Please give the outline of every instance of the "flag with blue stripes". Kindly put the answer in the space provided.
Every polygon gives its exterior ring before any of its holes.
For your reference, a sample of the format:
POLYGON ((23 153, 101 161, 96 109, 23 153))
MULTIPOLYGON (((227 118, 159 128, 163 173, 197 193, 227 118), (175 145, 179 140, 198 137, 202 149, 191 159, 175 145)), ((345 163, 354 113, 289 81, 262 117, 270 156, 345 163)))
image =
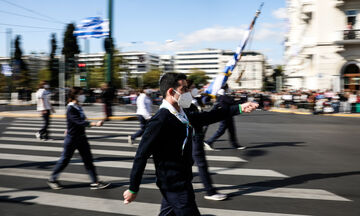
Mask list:
POLYGON ((109 35, 109 24, 108 20, 104 20, 100 17, 89 17, 85 19, 81 21, 81 22, 76 28, 74 32, 74 36, 81 38, 99 38, 104 37, 109 35))
POLYGON ((12 68, 8 65, 10 64, 4 64, 0 65, 2 66, 2 71, 1 69, 2 73, 3 74, 6 76, 12 76, 12 68))
POLYGON ((214 81, 210 83, 209 87, 204 92, 212 96, 216 96, 217 92, 225 85, 229 77, 232 73, 235 68, 237 63, 241 58, 243 52, 249 39, 249 37, 252 31, 255 24, 256 20, 260 13, 263 3, 262 3, 259 8, 256 12, 255 16, 252 21, 247 31, 245 32, 241 45, 238 46, 234 55, 233 58, 228 61, 222 73, 221 73, 216 77, 214 81))

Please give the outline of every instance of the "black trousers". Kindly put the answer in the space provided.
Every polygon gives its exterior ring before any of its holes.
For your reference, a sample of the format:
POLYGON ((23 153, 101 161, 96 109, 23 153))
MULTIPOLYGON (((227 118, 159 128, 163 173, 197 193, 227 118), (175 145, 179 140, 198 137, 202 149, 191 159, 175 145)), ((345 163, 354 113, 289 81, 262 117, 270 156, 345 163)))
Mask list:
POLYGON ((239 146, 235 133, 235 128, 233 118, 228 118, 228 119, 221 121, 218 129, 212 137, 206 141, 204 141, 210 145, 211 145, 220 137, 225 133, 226 129, 228 129, 230 141, 231 141, 232 147, 236 148, 237 147, 239 146))
POLYGON ((207 195, 211 196, 212 195, 216 194, 216 189, 212 186, 212 182, 209 171, 208 170, 208 166, 204 149, 203 141, 204 139, 204 135, 202 134, 198 135, 196 131, 195 132, 195 136, 193 136, 193 153, 192 151, 194 161, 198 167, 198 174, 204 186, 207 195))
POLYGON ((108 102, 104 103, 104 108, 105 114, 107 118, 112 116, 113 115, 112 110, 112 103, 106 103, 108 102))
POLYGON ((93 158, 89 144, 86 136, 82 135, 74 137, 74 136, 67 135, 64 141, 64 148, 60 159, 58 160, 53 172, 50 178, 53 181, 57 179, 60 174, 66 167, 69 163, 76 149, 78 149, 79 152, 84 164, 86 169, 88 172, 93 183, 97 182, 97 175, 94 164, 93 163, 93 158))
POLYGON ((160 190, 163 196, 160 213, 159 216, 200 216, 200 213, 196 204, 194 191, 192 186, 190 182, 187 188, 182 191, 172 192, 160 190))
POLYGON ((143 132, 144 134, 145 128, 147 121, 142 115, 138 115, 138 119, 140 123, 140 130, 139 130, 134 134, 131 136, 131 140, 132 138, 133 140, 137 138, 138 137, 142 136, 143 132))
POLYGON ((48 129, 50 122, 50 112, 51 114, 50 110, 44 110, 46 111, 42 113, 42 117, 44 121, 44 125, 43 126, 39 131, 41 138, 48 138, 49 134, 48 129))

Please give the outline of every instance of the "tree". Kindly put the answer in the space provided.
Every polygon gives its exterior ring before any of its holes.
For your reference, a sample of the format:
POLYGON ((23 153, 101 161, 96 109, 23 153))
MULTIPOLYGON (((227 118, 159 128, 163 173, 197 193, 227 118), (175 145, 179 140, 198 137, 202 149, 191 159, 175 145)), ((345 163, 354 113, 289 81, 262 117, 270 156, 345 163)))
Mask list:
POLYGON ((207 84, 208 82, 209 77, 208 77, 204 71, 193 69, 195 70, 192 70, 188 76, 188 79, 193 80, 194 83, 197 88, 200 88, 198 87, 203 86, 207 84))
POLYGON ((89 69, 88 73, 90 73, 89 79, 88 80, 88 84, 89 88, 96 88, 100 87, 101 84, 104 83, 105 79, 105 71, 104 67, 94 67, 89 69))
POLYGON ((52 75, 50 70, 46 68, 44 68, 40 70, 38 74, 38 82, 45 81, 47 81, 51 79, 51 75, 52 75))
POLYGON ((143 77, 143 85, 149 88, 159 88, 159 78, 160 80, 161 71, 158 69, 151 69, 151 70, 144 74, 143 77))
POLYGON ((15 41, 15 50, 13 58, 13 66, 14 70, 13 79, 15 83, 15 86, 20 87, 27 87, 31 86, 31 80, 27 65, 26 64, 23 60, 22 58, 21 41, 21 36, 19 35, 17 35, 15 41))
POLYGON ((65 55, 65 68, 66 72, 65 75, 65 79, 68 80, 73 77, 73 76, 75 69, 75 62, 76 64, 75 58, 75 54, 79 54, 80 50, 77 42, 77 38, 75 37, 73 33, 75 29, 75 24, 71 24, 73 23, 67 25, 66 31, 64 35, 63 45, 62 54, 65 55))
POLYGON ((51 42, 50 40, 51 49, 50 56, 48 64, 48 67, 50 71, 50 76, 49 78, 51 87, 58 87, 59 79, 58 81, 59 71, 59 63, 58 59, 55 58, 57 47, 56 36, 57 35, 53 33, 51 36, 51 42))

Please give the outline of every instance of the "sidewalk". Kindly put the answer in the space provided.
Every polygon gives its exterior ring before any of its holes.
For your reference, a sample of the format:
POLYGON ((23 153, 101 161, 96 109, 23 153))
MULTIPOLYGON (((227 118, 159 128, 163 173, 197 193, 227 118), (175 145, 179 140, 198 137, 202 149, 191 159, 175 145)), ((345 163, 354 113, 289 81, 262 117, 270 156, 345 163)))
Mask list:
MULTIPOLYGON (((109 118, 112 120, 136 120, 137 118, 135 111, 136 106, 116 105, 114 106, 113 107, 113 116, 109 118)), ((94 105, 87 106, 83 106, 86 115, 89 120, 101 120, 105 118, 105 116, 103 110, 103 105, 101 104, 92 104, 94 105)), ((41 114, 34 108, 35 109, 28 110, 10 111, 6 111, 0 112, 0 116, 3 117, 23 117, 34 118, 41 117, 41 114)), ((66 118, 65 109, 59 109, 58 107, 54 107, 56 112, 51 115, 52 118, 66 118)))
MULTIPOLYGON (((304 109, 294 109, 286 108, 272 107, 269 111, 273 112, 286 113, 294 114, 305 115, 313 115, 313 114, 310 110, 304 109)), ((319 114, 317 115, 329 116, 346 117, 359 117, 360 119, 360 113, 351 113, 347 114, 343 113, 335 113, 333 114, 319 114)))

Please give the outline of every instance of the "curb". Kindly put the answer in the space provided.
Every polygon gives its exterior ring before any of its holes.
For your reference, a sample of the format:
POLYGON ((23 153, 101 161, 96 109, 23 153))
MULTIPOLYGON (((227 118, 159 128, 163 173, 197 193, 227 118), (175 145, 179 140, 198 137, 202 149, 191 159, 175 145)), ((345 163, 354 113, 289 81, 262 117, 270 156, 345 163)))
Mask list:
MULTIPOLYGON (((312 113, 308 112, 295 111, 289 110, 274 109, 270 109, 272 110, 268 110, 272 112, 285 113, 293 114, 306 115, 313 115, 312 113)), ((360 114, 341 114, 337 113, 335 114, 317 114, 320 115, 327 116, 344 117, 355 117, 360 118, 360 114)))
MULTIPOLYGON (((1 113, 0 112, 0 116, 5 117, 17 117, 32 118, 41 117, 41 115, 39 114, 20 114, 5 112, 1 113)), ((110 120, 119 120, 126 121, 133 120, 137 120, 137 116, 112 116, 111 115, 110 120)), ((66 118, 66 115, 50 115, 50 117, 55 118, 66 118)), ((91 120, 102 120, 105 118, 101 117, 94 117, 90 118, 87 119, 91 120)))

